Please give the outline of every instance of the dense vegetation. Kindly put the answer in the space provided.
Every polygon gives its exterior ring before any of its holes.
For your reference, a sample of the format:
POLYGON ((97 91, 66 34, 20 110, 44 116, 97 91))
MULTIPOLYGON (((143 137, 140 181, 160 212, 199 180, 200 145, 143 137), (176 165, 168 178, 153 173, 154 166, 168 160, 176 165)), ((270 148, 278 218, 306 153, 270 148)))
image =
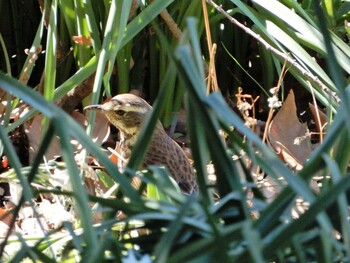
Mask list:
POLYGON ((13 206, 1 209, 1 260, 19 262, 25 259, 46 262, 68 261, 95 262, 274 262, 348 262, 350 257, 349 191, 350 125, 350 95, 348 85, 350 69, 349 24, 350 2, 337 0, 259 0, 245 1, 155 0, 151 1, 107 0, 79 0, 15 1, 0 1, 0 97, 0 153, 2 157, 1 180, 10 184, 13 206), (135 90, 153 104, 154 111, 135 147, 124 174, 119 172, 93 137, 99 117, 82 111, 83 106, 98 103, 110 96, 135 90), (188 196, 182 195, 168 178, 166 169, 153 166, 146 171, 137 172, 158 118, 174 137, 186 133, 199 187, 198 195, 188 196), (135 175, 147 185, 147 194, 135 190, 129 183, 135 175), (174 134, 177 124, 182 121, 185 110, 187 129, 174 134), (210 169, 215 169, 215 180, 209 180, 210 169))

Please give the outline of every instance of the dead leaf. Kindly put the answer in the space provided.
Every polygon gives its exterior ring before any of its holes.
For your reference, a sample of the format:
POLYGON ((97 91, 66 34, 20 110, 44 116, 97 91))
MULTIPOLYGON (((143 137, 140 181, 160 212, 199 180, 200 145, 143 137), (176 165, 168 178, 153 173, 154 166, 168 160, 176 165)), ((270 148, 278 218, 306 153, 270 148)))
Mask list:
POLYGON ((85 37, 87 36, 73 36, 72 39, 75 43, 80 45, 83 46, 91 46, 92 44, 92 40, 91 36, 85 37))
POLYGON ((297 170, 300 170, 311 153, 310 140, 308 135, 307 125, 300 123, 297 114, 297 109, 295 103, 295 97, 293 91, 291 90, 287 98, 279 111, 271 122, 268 133, 269 142, 273 148, 278 154, 288 165, 297 170))
MULTIPOLYGON (((96 111, 96 116, 94 124, 94 128, 92 138, 93 136, 93 141, 99 144, 100 145, 106 141, 110 134, 109 123, 107 119, 103 113, 97 112, 96 111)), ((71 117, 75 120, 84 128, 86 128, 87 124, 87 120, 85 115, 79 112, 75 111, 71 112, 71 117)))
POLYGON ((8 211, 4 210, 5 209, 0 208, 0 221, 4 223, 9 226, 11 222, 13 219, 13 214, 8 211))
MULTIPOLYGON (((29 162, 32 163, 33 159, 35 156, 39 148, 42 139, 42 115, 38 113, 33 119, 31 123, 29 123, 29 122, 25 124, 25 131, 28 138, 29 148, 29 162)), ((59 140, 58 138, 54 137, 50 144, 50 147, 48 147, 45 157, 49 160, 54 159, 55 156, 57 156, 61 155, 61 149, 60 145, 59 140)))
MULTIPOLYGON (((26 123, 25 129, 29 144, 29 158, 31 164, 38 149, 41 142, 42 126, 42 115, 38 113, 33 119, 31 123, 26 123)), ((93 140, 99 144, 102 144, 109 136, 109 125, 108 121, 105 116, 101 113, 97 113, 95 122, 94 127, 93 136, 93 140)), ((57 137, 54 137, 45 155, 47 160, 52 160, 57 156, 61 156, 61 148, 59 140, 57 137)), ((74 111, 71 113, 71 117, 77 121, 84 129, 87 124, 86 116, 78 112, 74 111)), ((82 148, 78 142, 73 139, 70 141, 76 150, 80 150, 82 148)))

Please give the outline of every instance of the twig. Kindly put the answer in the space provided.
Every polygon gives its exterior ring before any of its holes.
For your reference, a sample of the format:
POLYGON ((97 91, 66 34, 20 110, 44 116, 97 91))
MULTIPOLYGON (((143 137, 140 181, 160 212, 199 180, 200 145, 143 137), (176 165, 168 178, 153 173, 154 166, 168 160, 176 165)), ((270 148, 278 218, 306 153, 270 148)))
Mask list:
MULTIPOLYGON (((315 109, 315 113, 316 117, 314 117, 316 121, 316 125, 319 131, 320 140, 321 144, 323 141, 323 133, 324 135, 323 129, 326 127, 322 125, 322 124, 320 116, 320 112, 318 106, 315 96, 315 95, 312 89, 309 90, 311 90, 311 94, 312 96, 313 102, 315 109)), ((312 85, 308 82, 308 83, 310 86, 312 85)))
POLYGON ((167 25, 169 29, 173 35, 175 39, 179 40, 181 37, 182 33, 180 29, 176 23, 166 9, 164 9, 164 10, 160 12, 160 15, 164 21, 167 25))
POLYGON ((95 74, 92 74, 86 79, 73 89, 67 92, 67 94, 62 97, 57 103, 58 106, 68 113, 71 113, 82 100, 88 96, 92 92, 94 80, 95 80, 95 74))
MULTIPOLYGON (((266 123, 262 140, 263 144, 266 141, 272 120, 275 110, 276 109, 272 106, 271 105, 266 123)), ((274 94, 272 95, 277 97, 278 92, 282 84, 284 78, 288 70, 288 68, 286 68, 287 61, 285 61, 282 68, 277 85, 276 87, 272 89, 273 93, 274 94)), ((260 166, 257 166, 256 172, 256 176, 258 176, 260 172, 260 166)))
POLYGON ((212 41, 210 27, 209 22, 208 13, 205 0, 202 0, 203 16, 204 16, 205 24, 205 28, 206 32, 208 49, 210 56, 210 60, 208 74, 207 88, 207 92, 208 94, 212 88, 213 91, 217 91, 219 90, 217 80, 216 70, 215 63, 215 57, 216 49, 217 47, 215 43, 213 45, 212 41))
POLYGON ((223 8, 215 3, 211 0, 206 0, 208 4, 212 5, 212 6, 227 18, 230 22, 234 24, 240 28, 245 32, 254 38, 263 45, 264 45, 267 50, 273 52, 277 56, 289 64, 297 70, 311 82, 315 84, 328 94, 331 95, 334 100, 338 103, 340 103, 340 99, 336 93, 332 91, 316 76, 306 70, 297 62, 293 59, 287 54, 280 51, 272 46, 266 41, 258 34, 253 31, 249 28, 245 26, 237 20, 229 15, 223 8))
MULTIPOLYGON (((287 61, 284 62, 279 78, 277 85, 274 89, 273 87, 273 96, 275 96, 277 97, 278 92, 282 84, 284 78, 288 70, 286 67, 287 61)), ((269 128, 272 121, 273 116, 275 111, 275 107, 271 107, 269 111, 268 117, 267 119, 265 128, 262 140, 263 144, 266 141, 269 128)))
MULTIPOLYGON (((167 10, 168 9, 164 9, 164 10, 160 12, 160 15, 168 27, 170 31, 176 40, 178 40, 181 38, 182 32, 180 28, 179 28, 177 24, 173 19, 172 17, 167 10)), ((154 0, 149 0, 149 3, 152 3, 153 1, 154 0)))

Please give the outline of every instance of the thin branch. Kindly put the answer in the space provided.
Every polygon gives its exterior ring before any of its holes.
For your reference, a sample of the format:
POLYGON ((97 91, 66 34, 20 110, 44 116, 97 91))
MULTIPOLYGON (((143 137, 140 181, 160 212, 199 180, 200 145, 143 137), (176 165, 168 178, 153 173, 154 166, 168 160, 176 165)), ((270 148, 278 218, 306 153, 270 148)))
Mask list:
POLYGON ((208 74, 207 89, 207 93, 211 92, 210 91, 210 90, 217 91, 219 90, 217 79, 215 63, 215 56, 217 45, 212 43, 211 32, 209 22, 208 13, 205 0, 202 0, 203 13, 205 24, 205 28, 206 32, 208 49, 210 57, 210 60, 208 74))
MULTIPOLYGON (((177 24, 173 19, 172 17, 167 10, 168 9, 164 9, 164 10, 160 12, 160 15, 168 27, 170 31, 176 40, 178 40, 181 38, 182 32, 180 28, 179 28, 177 24)), ((153 1, 154 0, 149 0, 149 3, 152 3, 153 1)))
POLYGON ((173 35, 175 39, 179 40, 181 37, 182 33, 180 29, 176 23, 166 9, 164 9, 164 10, 160 12, 160 15, 164 21, 167 25, 169 29, 173 35))
POLYGON ((336 92, 331 91, 319 78, 303 68, 297 61, 291 58, 288 54, 284 53, 277 49, 272 46, 266 41, 258 34, 253 31, 249 28, 245 26, 237 20, 229 15, 223 8, 215 3, 211 0, 206 0, 208 4, 212 6, 227 18, 230 22, 234 24, 240 28, 246 33, 251 36, 263 45, 264 45, 267 50, 270 51, 280 58, 285 61, 295 69, 297 70, 304 76, 312 83, 321 88, 323 91, 332 96, 333 99, 338 103, 340 103, 340 99, 336 92))

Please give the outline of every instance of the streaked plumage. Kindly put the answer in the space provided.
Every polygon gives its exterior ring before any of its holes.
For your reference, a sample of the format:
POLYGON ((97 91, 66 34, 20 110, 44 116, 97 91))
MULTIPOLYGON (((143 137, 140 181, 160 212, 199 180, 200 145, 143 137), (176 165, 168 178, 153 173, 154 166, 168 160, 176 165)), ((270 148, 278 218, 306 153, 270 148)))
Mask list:
MULTIPOLYGON (((118 128, 120 132, 120 140, 121 148, 125 150, 124 155, 126 159, 130 157, 132 148, 138 137, 145 119, 147 115, 151 112, 152 108, 144 99, 132 94, 122 94, 114 97, 109 101, 101 105, 94 105, 86 107, 86 109, 100 110, 114 126, 118 128)), ((145 167, 149 165, 163 165, 168 169, 172 176, 179 185, 180 189, 185 193, 191 193, 195 191, 197 187, 195 179, 194 171, 181 147, 167 135, 161 123, 158 122, 148 149, 145 155, 143 165, 145 167)))

